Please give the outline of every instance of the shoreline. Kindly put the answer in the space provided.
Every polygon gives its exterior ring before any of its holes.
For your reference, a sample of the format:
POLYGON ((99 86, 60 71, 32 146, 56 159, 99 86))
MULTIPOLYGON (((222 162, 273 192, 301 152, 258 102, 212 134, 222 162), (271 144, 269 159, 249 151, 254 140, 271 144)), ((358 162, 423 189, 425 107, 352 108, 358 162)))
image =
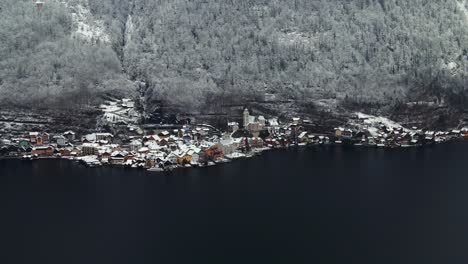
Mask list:
POLYGON ((71 157, 52 156, 44 157, 39 157, 27 158, 16 156, 0 156, 0 160, 21 160, 25 161, 46 160, 67 160, 78 164, 88 168, 96 168, 100 167, 113 168, 125 168, 133 170, 144 170, 150 173, 155 172, 169 172, 173 170, 197 168, 204 168, 211 167, 240 160, 245 160, 260 156, 267 152, 277 150, 304 149, 302 148, 332 147, 362 149, 392 150, 425 149, 429 147, 433 147, 438 145, 453 144, 457 144, 467 142, 466 138, 460 137, 441 142, 430 144, 423 144, 407 146, 384 146, 380 147, 376 145, 352 144, 338 144, 333 142, 321 144, 301 144, 269 148, 270 147, 259 148, 249 153, 240 153, 244 155, 242 156, 234 158, 226 158, 213 162, 208 162, 208 164, 192 164, 191 166, 177 165, 173 165, 168 169, 164 169, 156 171, 152 171, 151 168, 139 167, 133 167, 122 164, 102 164, 91 166, 78 157, 75 158, 71 157))
POLYGON ((0 139, 0 159, 17 159, 28 160, 51 159, 68 159, 90 167, 108 166, 113 167, 126 167, 157 172, 174 170, 179 168, 206 167, 229 162, 239 159, 248 159, 269 150, 322 146, 389 149, 419 148, 468 139, 468 127, 446 131, 432 131, 415 127, 407 128, 394 121, 384 117, 355 112, 342 126, 327 130, 320 129, 311 125, 311 121, 300 117, 294 117, 289 120, 280 120, 276 117, 268 117, 251 115, 248 109, 244 108, 242 123, 227 120, 227 129, 221 129, 205 123, 169 124, 146 124, 138 126, 132 123, 122 126, 118 124, 120 119, 134 121, 138 120, 134 103, 131 99, 122 99, 118 101, 110 101, 101 106, 103 113, 102 120, 111 126, 104 131, 97 127, 89 134, 76 133, 72 131, 22 131, 16 134, 9 134, 0 139), (124 115, 117 118, 116 113, 124 115))

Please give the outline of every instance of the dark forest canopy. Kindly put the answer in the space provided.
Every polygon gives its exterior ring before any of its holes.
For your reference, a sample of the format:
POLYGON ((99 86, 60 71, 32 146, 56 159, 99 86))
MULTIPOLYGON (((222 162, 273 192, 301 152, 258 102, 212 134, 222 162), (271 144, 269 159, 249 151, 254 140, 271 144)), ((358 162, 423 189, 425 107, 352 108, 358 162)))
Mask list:
POLYGON ((150 101, 161 100, 195 109, 205 106, 209 98, 261 97, 265 92, 278 94, 285 98, 319 99, 327 98, 379 105, 403 102, 425 95, 442 97, 447 99, 465 97, 468 80, 468 21, 466 4, 458 0, 355 0, 351 1, 309 0, 98 0, 81 0, 96 18, 103 20, 111 39, 111 44, 86 43, 69 38, 73 30, 71 18, 64 6, 49 0, 42 14, 37 14, 28 1, 5 0, 11 4, 2 6, 0 21, 0 81, 2 98, 14 97, 19 100, 48 97, 58 98, 72 94, 87 95, 119 89, 126 89, 124 79, 144 81, 147 87, 146 98, 150 101))

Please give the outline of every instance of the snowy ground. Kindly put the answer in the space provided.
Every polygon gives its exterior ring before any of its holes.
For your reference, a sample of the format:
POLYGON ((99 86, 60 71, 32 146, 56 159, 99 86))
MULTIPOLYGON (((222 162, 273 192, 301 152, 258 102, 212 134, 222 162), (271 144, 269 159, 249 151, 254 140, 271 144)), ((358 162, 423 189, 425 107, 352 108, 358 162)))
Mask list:
POLYGON ((396 122, 387 118, 379 116, 374 116, 358 112, 354 114, 358 117, 358 121, 354 120, 350 121, 350 124, 358 127, 362 127, 367 129, 372 136, 377 136, 379 132, 380 126, 384 126, 390 129, 397 130, 402 129, 406 132, 409 132, 410 130, 403 127, 403 126, 396 122))
POLYGON ((314 43, 316 43, 316 38, 313 36, 309 34, 292 31, 290 32, 281 32, 277 33, 277 38, 280 44, 288 45, 294 45, 299 44, 304 45, 310 47, 314 47, 314 43))
POLYGON ((130 130, 138 131, 138 124, 141 119, 141 115, 135 108, 135 104, 133 100, 127 99, 123 99, 121 100, 109 101, 101 105, 100 107, 103 113, 101 119, 103 123, 112 125, 122 123, 126 124, 130 130))

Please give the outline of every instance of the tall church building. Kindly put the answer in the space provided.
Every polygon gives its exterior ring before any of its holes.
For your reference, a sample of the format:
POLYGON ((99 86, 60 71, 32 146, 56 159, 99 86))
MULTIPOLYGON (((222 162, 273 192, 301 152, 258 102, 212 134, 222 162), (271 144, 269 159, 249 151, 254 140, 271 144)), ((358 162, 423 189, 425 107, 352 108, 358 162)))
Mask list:
POLYGON ((243 124, 244 128, 248 128, 247 127, 250 122, 250 116, 248 108, 245 108, 243 112, 243 124))

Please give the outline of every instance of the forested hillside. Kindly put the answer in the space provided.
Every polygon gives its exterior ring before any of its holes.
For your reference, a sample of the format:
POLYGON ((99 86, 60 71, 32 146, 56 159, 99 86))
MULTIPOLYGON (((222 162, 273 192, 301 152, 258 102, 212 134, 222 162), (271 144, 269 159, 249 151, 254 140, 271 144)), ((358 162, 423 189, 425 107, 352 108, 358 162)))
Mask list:
POLYGON ((74 29, 69 13, 70 5, 46 1, 42 12, 36 12, 30 1, 3 0, 0 19, 0 81, 2 98, 30 99, 34 97, 59 98, 63 95, 84 94, 125 88, 124 78, 146 82, 145 95, 149 103, 160 100, 194 110, 223 103, 240 101, 246 98, 262 98, 265 93, 277 94, 277 98, 294 99, 312 103, 320 99, 329 99, 341 103, 359 103, 377 106, 394 105, 413 100, 437 97, 458 106, 466 102, 468 78, 468 18, 467 3, 459 0, 428 1, 424 0, 271 0, 80 0, 95 18, 101 20, 111 41, 83 41, 72 37, 74 29))
POLYGON ((91 44, 80 39, 73 39, 71 34, 77 30, 72 22, 69 7, 53 1, 46 1, 43 8, 37 8, 33 1, 9 0, 2 0, 0 4, 0 99, 2 103, 9 103, 36 106, 80 106, 92 103, 95 95, 104 92, 109 92, 121 89, 131 89, 125 75, 123 75, 119 59, 111 48, 97 43, 91 44))

